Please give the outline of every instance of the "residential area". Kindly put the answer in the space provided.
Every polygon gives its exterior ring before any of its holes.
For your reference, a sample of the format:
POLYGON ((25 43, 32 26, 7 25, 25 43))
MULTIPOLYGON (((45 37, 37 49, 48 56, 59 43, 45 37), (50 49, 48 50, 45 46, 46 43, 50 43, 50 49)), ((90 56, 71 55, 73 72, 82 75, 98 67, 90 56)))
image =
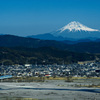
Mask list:
POLYGON ((0 76, 11 75, 13 76, 11 77, 45 77, 43 76, 47 77, 51 77, 49 76, 56 77, 65 77, 69 76, 76 77, 100 77, 100 62, 89 62, 87 63, 77 63, 66 65, 62 64, 64 65, 34 65, 30 64, 20 65, 16 64, 18 65, 13 65, 7 66, 1 65, 0 68, 0 76))

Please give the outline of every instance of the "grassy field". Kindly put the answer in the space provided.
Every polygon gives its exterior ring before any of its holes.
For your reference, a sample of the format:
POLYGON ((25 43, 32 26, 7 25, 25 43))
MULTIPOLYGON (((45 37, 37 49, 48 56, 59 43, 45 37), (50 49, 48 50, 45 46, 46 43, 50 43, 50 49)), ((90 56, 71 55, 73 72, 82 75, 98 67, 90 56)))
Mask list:
POLYGON ((7 82, 44 82, 46 80, 62 80, 69 81, 78 80, 85 79, 83 80, 88 79, 100 79, 100 77, 74 77, 68 76, 70 77, 14 77, 10 79, 6 79, 1 81, 4 82, 2 81, 7 82))

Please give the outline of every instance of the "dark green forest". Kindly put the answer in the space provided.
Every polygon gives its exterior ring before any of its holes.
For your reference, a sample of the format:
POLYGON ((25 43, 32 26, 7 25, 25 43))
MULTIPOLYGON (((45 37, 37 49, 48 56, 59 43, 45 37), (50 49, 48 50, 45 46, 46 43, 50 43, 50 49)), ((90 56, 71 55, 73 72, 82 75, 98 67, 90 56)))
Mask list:
POLYGON ((2 64, 2 63, 6 65, 17 64, 26 64, 24 63, 37 64, 35 63, 40 64, 63 64, 64 61, 65 64, 74 63, 78 61, 93 60, 95 59, 95 56, 93 54, 81 53, 77 53, 64 50, 60 50, 56 48, 51 47, 47 47, 33 48, 17 47, 10 48, 4 47, 0 47, 0 64, 2 64))

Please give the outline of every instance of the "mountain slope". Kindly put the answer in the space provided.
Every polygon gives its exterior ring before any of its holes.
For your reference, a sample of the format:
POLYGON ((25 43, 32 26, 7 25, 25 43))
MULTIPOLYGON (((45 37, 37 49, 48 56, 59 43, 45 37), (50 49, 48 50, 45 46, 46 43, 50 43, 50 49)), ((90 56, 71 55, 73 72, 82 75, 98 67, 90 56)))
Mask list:
POLYGON ((53 32, 51 32, 47 34, 34 35, 31 37, 39 38, 37 39, 49 40, 47 39, 52 40, 60 40, 58 41, 65 40, 72 40, 76 41, 74 40, 87 39, 92 39, 90 40, 100 38, 100 31, 99 30, 90 28, 78 22, 74 21, 61 28, 53 32))
POLYGON ((61 36, 65 38, 79 39, 80 39, 91 38, 89 39, 94 38, 100 38, 100 31, 96 29, 93 29, 81 24, 82 23, 77 22, 73 21, 75 22, 72 22, 63 27, 56 31, 52 33, 54 36, 61 36))
POLYGON ((91 32, 95 32, 100 30, 90 28, 78 22, 74 21, 72 22, 71 22, 65 26, 60 29, 59 28, 60 32, 62 32, 66 30, 71 31, 69 32, 73 31, 71 32, 78 31, 83 31, 87 32, 85 31, 91 32))

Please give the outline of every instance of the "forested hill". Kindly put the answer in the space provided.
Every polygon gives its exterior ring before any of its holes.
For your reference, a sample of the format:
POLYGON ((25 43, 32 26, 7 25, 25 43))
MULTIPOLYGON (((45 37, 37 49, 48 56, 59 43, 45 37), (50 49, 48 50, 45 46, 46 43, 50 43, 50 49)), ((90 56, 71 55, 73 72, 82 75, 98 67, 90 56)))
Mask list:
POLYGON ((50 40, 42 40, 30 38, 16 36, 10 35, 0 35, 0 64, 4 63, 5 64, 23 64, 28 63, 35 64, 37 62, 39 64, 55 64, 53 63, 62 64, 64 60, 65 64, 81 61, 91 60, 95 60, 95 59, 97 55, 95 54, 91 54, 91 52, 94 53, 100 53, 100 43, 98 42, 93 42, 73 44, 66 44, 61 42, 50 40))
POLYGON ((11 35, 0 35, 0 47, 26 47, 31 48, 46 47, 54 47, 62 49, 64 49, 69 45, 56 41, 54 41, 50 40, 52 41, 48 40, 42 40, 31 38, 22 37, 11 35))
POLYGON ((81 53, 77 53, 68 51, 60 50, 52 47, 48 47, 34 48, 30 48, 18 47, 14 48, 16 47, 10 48, 4 47, 0 47, 0 64, 3 64, 1 63, 9 65, 14 64, 23 64, 27 63, 34 64, 37 62, 39 64, 63 64, 61 63, 65 62, 65 64, 74 63, 78 61, 93 60, 95 59, 95 56, 93 54, 81 53))

